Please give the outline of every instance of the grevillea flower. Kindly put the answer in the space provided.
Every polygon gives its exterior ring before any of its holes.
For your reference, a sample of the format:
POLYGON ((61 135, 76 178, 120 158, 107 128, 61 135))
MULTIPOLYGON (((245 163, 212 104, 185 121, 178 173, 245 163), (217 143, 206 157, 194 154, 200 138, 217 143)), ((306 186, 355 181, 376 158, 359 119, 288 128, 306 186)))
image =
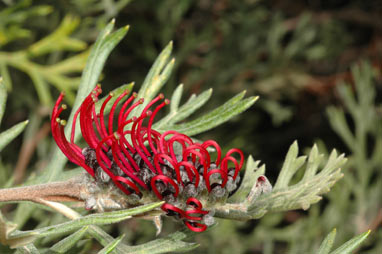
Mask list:
POLYGON ((138 117, 129 117, 130 113, 139 105, 143 103, 143 99, 136 100, 136 93, 122 102, 128 95, 127 90, 118 96, 112 105, 109 115, 105 116, 105 108, 114 95, 110 93, 97 113, 95 105, 101 92, 101 87, 97 86, 85 99, 75 114, 70 139, 66 139, 64 132, 66 121, 60 119, 60 114, 66 107, 62 102, 64 94, 60 95, 53 109, 51 124, 53 138, 62 151, 70 161, 82 167, 100 184, 114 184, 117 188, 128 196, 139 201, 158 199, 166 201, 161 208, 169 216, 173 216, 183 222, 191 231, 202 232, 213 222, 213 204, 220 202, 236 189, 239 179, 238 174, 243 165, 244 159, 243 153, 238 149, 231 149, 223 157, 220 146, 213 140, 208 140, 201 144, 195 142, 188 136, 173 130, 160 133, 152 128, 155 117, 160 109, 170 102, 161 94, 148 103, 140 113, 138 117), (73 142, 78 118, 82 135, 88 146, 83 149, 73 142), (210 155, 209 148, 213 148, 214 152, 210 155), (116 113, 118 107, 119 113, 116 113))

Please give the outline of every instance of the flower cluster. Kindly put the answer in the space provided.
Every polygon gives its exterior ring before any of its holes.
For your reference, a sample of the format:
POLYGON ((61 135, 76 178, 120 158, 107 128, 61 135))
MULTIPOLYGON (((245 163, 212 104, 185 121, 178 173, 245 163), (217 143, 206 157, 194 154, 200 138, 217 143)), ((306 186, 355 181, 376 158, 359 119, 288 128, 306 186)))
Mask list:
POLYGON ((213 223, 213 213, 211 204, 221 201, 236 189, 239 179, 238 174, 243 165, 244 159, 243 153, 238 149, 231 149, 223 157, 220 146, 213 140, 208 140, 201 144, 195 142, 188 136, 173 130, 160 133, 152 128, 155 116, 169 101, 161 94, 148 103, 140 113, 138 117, 128 117, 138 105, 143 104, 143 99, 137 99, 136 92, 122 102, 128 95, 127 90, 117 97, 111 107, 110 112, 106 117, 105 108, 115 94, 110 93, 102 104, 98 113, 95 105, 102 90, 98 85, 85 99, 75 114, 71 133, 70 142, 66 138, 64 132, 66 121, 60 119, 60 114, 66 107, 62 102, 64 94, 60 95, 53 110, 51 124, 52 134, 58 146, 70 161, 82 167, 100 184, 107 184, 112 183, 128 196, 133 196, 137 200, 143 199, 147 196, 165 201, 161 208, 168 215, 183 221, 186 226, 193 231, 200 232, 205 230, 207 226, 213 223), (82 149, 74 143, 74 139, 76 124, 78 117, 82 135, 88 146, 82 149), (214 157, 210 153, 211 147, 214 151, 214 157), (119 113, 115 114, 118 107, 119 113))

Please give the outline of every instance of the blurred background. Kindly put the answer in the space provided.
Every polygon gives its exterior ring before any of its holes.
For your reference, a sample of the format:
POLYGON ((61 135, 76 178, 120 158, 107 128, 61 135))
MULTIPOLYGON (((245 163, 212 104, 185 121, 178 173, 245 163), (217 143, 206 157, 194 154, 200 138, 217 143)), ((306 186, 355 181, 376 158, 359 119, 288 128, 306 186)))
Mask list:
MULTIPOLYGON (((138 90, 156 56, 172 39, 176 64, 172 76, 162 92, 169 98, 176 86, 182 83, 188 96, 213 88, 213 94, 205 110, 214 108, 245 89, 248 96, 259 95, 261 100, 234 120, 196 137, 200 139, 216 139, 224 148, 237 147, 267 165, 267 176, 274 184, 288 148, 297 139, 304 153, 316 142, 323 152, 335 148, 349 157, 349 161, 343 171, 345 176, 320 203, 313 206, 308 210, 266 215, 262 220, 243 222, 219 221, 219 225, 208 232, 194 237, 202 245, 193 253, 314 253, 323 239, 333 228, 337 228, 336 247, 357 234, 371 229, 372 233, 358 253, 382 253, 382 2, 377 0, 364 1, 358 0, 297 0, 293 1, 229 0, 145 0, 96 1, 90 0, 63 1, 1 0, 0 5, 0 71, 9 91, 6 114, 0 129, 4 130, 25 119, 31 119, 27 129, 18 139, 1 152, 0 187, 21 183, 31 175, 40 173, 48 162, 52 146, 49 123, 49 114, 54 101, 61 90, 66 92, 69 104, 73 102, 90 47, 100 31, 110 19, 115 18, 117 28, 130 24, 130 30, 108 59, 101 82, 106 91, 135 80, 138 90)), ((130 244, 144 243, 155 238, 155 229, 151 222, 135 220, 109 228, 114 236, 125 233, 130 244)), ((41 211, 19 225, 25 229, 32 228, 42 223, 41 211)), ((174 231, 180 226, 167 220, 162 235, 174 231)), ((6 216, 12 218, 12 209, 8 209, 6 216)))

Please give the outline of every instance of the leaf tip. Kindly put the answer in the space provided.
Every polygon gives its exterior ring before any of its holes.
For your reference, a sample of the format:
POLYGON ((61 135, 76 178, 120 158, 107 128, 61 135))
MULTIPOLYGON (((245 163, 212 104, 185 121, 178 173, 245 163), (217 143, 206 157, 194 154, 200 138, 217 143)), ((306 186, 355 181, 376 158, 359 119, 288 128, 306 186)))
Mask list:
POLYGON ((310 203, 308 202, 305 202, 301 203, 301 208, 305 211, 309 209, 310 207, 310 203))
POLYGON ((124 29, 127 31, 129 30, 130 26, 131 25, 127 25, 123 27, 125 28, 124 29))

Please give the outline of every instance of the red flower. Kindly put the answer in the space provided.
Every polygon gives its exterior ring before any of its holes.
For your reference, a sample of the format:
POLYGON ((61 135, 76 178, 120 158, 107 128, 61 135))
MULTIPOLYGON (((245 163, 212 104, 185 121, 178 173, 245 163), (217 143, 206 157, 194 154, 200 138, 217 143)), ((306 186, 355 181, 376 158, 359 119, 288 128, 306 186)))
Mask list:
POLYGON ((64 94, 60 95, 53 110, 51 124, 52 134, 58 146, 70 161, 84 168, 97 182, 104 183, 112 182, 127 195, 135 195, 139 199, 146 195, 155 195, 158 199, 167 201, 161 208, 170 216, 176 215, 187 227, 194 231, 200 232, 205 230, 208 223, 206 219, 209 211, 204 209, 201 201, 213 203, 227 196, 236 189, 238 172, 242 167, 244 160, 243 153, 238 149, 231 149, 222 157, 221 149, 215 141, 209 140, 201 144, 193 142, 188 136, 172 130, 160 133, 152 129, 154 119, 159 110, 170 102, 161 94, 147 104, 138 117, 128 117, 133 109, 143 103, 143 98, 133 102, 136 97, 136 93, 129 97, 120 107, 118 116, 116 110, 119 103, 129 92, 124 92, 116 99, 107 118, 104 113, 106 106, 114 95, 110 94, 103 103, 98 113, 95 109, 95 105, 101 92, 101 87, 97 86, 86 98, 75 114, 71 133, 70 142, 66 138, 64 132, 66 121, 59 118, 66 106, 61 104, 64 94), (82 135, 88 146, 82 149, 74 143, 74 136, 77 117, 79 121, 82 135), (214 161, 206 148, 213 147, 216 153, 214 161), (241 157, 239 162, 234 158, 233 153, 241 157), (156 104, 154 111, 149 110, 156 104), (235 166, 229 169, 229 163, 235 166))

